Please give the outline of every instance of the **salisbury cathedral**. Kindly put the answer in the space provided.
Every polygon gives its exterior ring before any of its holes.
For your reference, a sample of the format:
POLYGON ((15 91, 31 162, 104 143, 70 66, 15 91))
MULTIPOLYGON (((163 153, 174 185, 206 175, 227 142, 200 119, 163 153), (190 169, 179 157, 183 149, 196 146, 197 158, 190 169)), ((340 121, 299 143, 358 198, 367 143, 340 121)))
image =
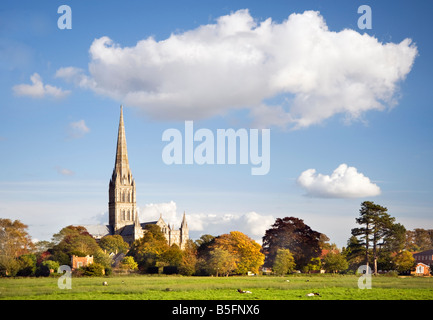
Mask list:
POLYGON ((158 220, 140 223, 139 220, 136 205, 136 185, 129 166, 122 105, 121 107, 118 133, 115 163, 109 186, 109 199, 108 206, 109 220, 108 225, 88 225, 84 226, 91 235, 97 240, 101 239, 104 235, 121 235, 123 240, 131 244, 136 240, 141 238, 146 230, 143 228, 148 224, 154 224, 158 225, 165 236, 169 245, 176 244, 183 250, 189 237, 189 233, 185 215, 184 213, 180 228, 176 230, 165 222, 161 214, 158 220))

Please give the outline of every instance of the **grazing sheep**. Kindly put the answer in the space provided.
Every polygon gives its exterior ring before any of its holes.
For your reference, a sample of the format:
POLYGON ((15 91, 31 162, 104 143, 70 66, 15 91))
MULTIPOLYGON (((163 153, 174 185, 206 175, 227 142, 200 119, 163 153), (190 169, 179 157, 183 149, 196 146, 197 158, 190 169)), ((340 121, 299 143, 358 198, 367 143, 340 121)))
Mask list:
POLYGON ((320 294, 318 293, 309 293, 305 296, 320 296, 320 294))
POLYGON ((105 280, 102 284, 104 285, 102 286, 108 286, 108 284, 105 280))
POLYGON ((249 294, 253 292, 249 291, 245 291, 240 289, 236 290, 240 293, 249 293, 249 294))

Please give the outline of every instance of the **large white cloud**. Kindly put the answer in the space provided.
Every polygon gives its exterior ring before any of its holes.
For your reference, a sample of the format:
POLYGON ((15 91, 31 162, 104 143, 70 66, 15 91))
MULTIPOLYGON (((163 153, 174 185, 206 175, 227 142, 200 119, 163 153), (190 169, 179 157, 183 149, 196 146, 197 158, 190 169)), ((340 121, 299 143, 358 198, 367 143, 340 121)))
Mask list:
POLYGON ((381 192, 380 188, 375 184, 371 182, 369 178, 358 172, 355 167, 350 167, 345 164, 341 164, 338 168, 335 169, 331 175, 317 174, 315 169, 309 169, 301 173, 297 180, 298 184, 306 190, 308 195, 313 197, 336 198, 354 198, 372 196, 378 196, 381 192))
MULTIPOLYGON (((155 203, 145 204, 145 206, 139 208, 139 218, 140 222, 145 222, 158 220, 161 214, 166 223, 173 224, 180 224, 181 219, 182 217, 177 215, 177 204, 173 201, 165 203, 155 203)), ((175 226, 177 229, 179 226, 175 226)))
MULTIPOLYGON (((192 213, 186 212, 186 218, 191 237, 197 238, 202 234, 210 234, 215 236, 232 231, 239 231, 244 233, 260 243, 266 230, 274 223, 275 219, 272 215, 262 215, 256 212, 215 214, 211 213, 192 213)), ((177 204, 173 201, 162 203, 151 203, 139 208, 139 222, 156 221, 161 214, 165 222, 170 224, 175 229, 179 228, 183 217, 183 212, 177 212, 177 204)))
POLYGON ((194 213, 187 215, 189 229, 196 235, 205 234, 210 234, 216 236, 233 231, 239 231, 244 233, 261 244, 261 242, 266 230, 275 222, 275 218, 271 215, 263 215, 253 211, 252 212, 242 213, 217 214, 201 213, 194 213))
POLYGON ((279 24, 270 18, 261 22, 255 21, 247 10, 240 10, 229 15, 220 17, 214 24, 203 25, 193 30, 173 34, 165 40, 157 41, 152 37, 139 41, 133 47, 124 47, 105 36, 94 40, 90 48, 89 72, 75 67, 60 68, 57 72, 57 76, 74 82, 81 87, 87 88, 120 101, 124 104, 141 108, 148 114, 156 118, 181 120, 203 118, 219 115, 235 109, 248 109, 256 124, 261 126, 274 125, 285 127, 304 127, 318 123, 336 114, 343 114, 346 119, 355 119, 368 110, 381 110, 395 105, 399 82, 403 80, 410 71, 418 50, 409 38, 399 43, 381 43, 375 37, 347 29, 338 32, 330 31, 319 12, 307 11, 301 14, 293 14, 279 24), (278 101, 272 99, 278 97, 278 101))

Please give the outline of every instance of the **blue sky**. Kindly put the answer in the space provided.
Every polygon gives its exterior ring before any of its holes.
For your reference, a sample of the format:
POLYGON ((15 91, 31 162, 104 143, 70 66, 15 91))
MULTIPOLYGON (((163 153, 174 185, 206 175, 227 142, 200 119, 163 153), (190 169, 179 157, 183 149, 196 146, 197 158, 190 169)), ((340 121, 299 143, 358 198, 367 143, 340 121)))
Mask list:
POLYGON ((34 238, 46 240, 66 225, 108 222, 108 185, 114 163, 119 107, 123 104, 130 165, 137 184, 137 201, 141 218, 154 220, 162 211, 167 220, 178 225, 185 210, 193 239, 204 233, 216 235, 239 229, 258 241, 276 217, 294 216, 302 219, 315 230, 325 233, 336 245, 345 246, 362 201, 370 200, 387 207, 390 214, 408 228, 433 228, 432 172, 431 165, 433 159, 431 99, 432 49, 430 14, 433 6, 430 2, 386 1, 365 3, 372 8, 372 30, 358 28, 358 3, 351 1, 163 1, 152 2, 126 1, 58 2, 3 1, 0 10, 0 93, 2 97, 0 137, 1 158, 0 191, 0 216, 25 222, 34 238), (174 127, 183 132, 185 120, 193 120, 196 129, 263 128, 271 129, 270 173, 262 176, 251 176, 251 165, 166 165, 160 156, 167 142, 161 141, 162 132, 174 127), (62 30, 57 27, 57 8, 64 3, 72 8, 72 30, 62 30))

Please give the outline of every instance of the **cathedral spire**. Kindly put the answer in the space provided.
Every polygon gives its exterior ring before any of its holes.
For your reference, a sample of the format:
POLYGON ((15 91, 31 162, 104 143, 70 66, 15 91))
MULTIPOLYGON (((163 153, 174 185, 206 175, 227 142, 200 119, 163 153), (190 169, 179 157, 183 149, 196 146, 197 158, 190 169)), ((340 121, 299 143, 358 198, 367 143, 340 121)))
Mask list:
POLYGON ((113 174, 116 172, 118 175, 119 173, 122 178, 130 173, 128 157, 124 123, 123 118, 123 105, 120 108, 120 117, 118 131, 117 147, 116 152, 116 156, 114 170, 113 174))
POLYGON ((184 210, 183 217, 181 224, 181 228, 187 228, 187 225, 185 212, 184 210))
MULTIPOLYGON (((136 208, 136 193, 135 184, 129 165, 126 142, 125 129, 123 118, 123 108, 121 105, 120 110, 120 117, 118 131, 117 145, 115 163, 112 175, 109 185, 109 224, 112 228, 115 234, 121 233, 125 226, 132 225, 134 230, 139 231, 139 223, 136 208)), ((132 234, 128 236, 128 242, 131 242, 135 240, 135 236, 132 234)))

